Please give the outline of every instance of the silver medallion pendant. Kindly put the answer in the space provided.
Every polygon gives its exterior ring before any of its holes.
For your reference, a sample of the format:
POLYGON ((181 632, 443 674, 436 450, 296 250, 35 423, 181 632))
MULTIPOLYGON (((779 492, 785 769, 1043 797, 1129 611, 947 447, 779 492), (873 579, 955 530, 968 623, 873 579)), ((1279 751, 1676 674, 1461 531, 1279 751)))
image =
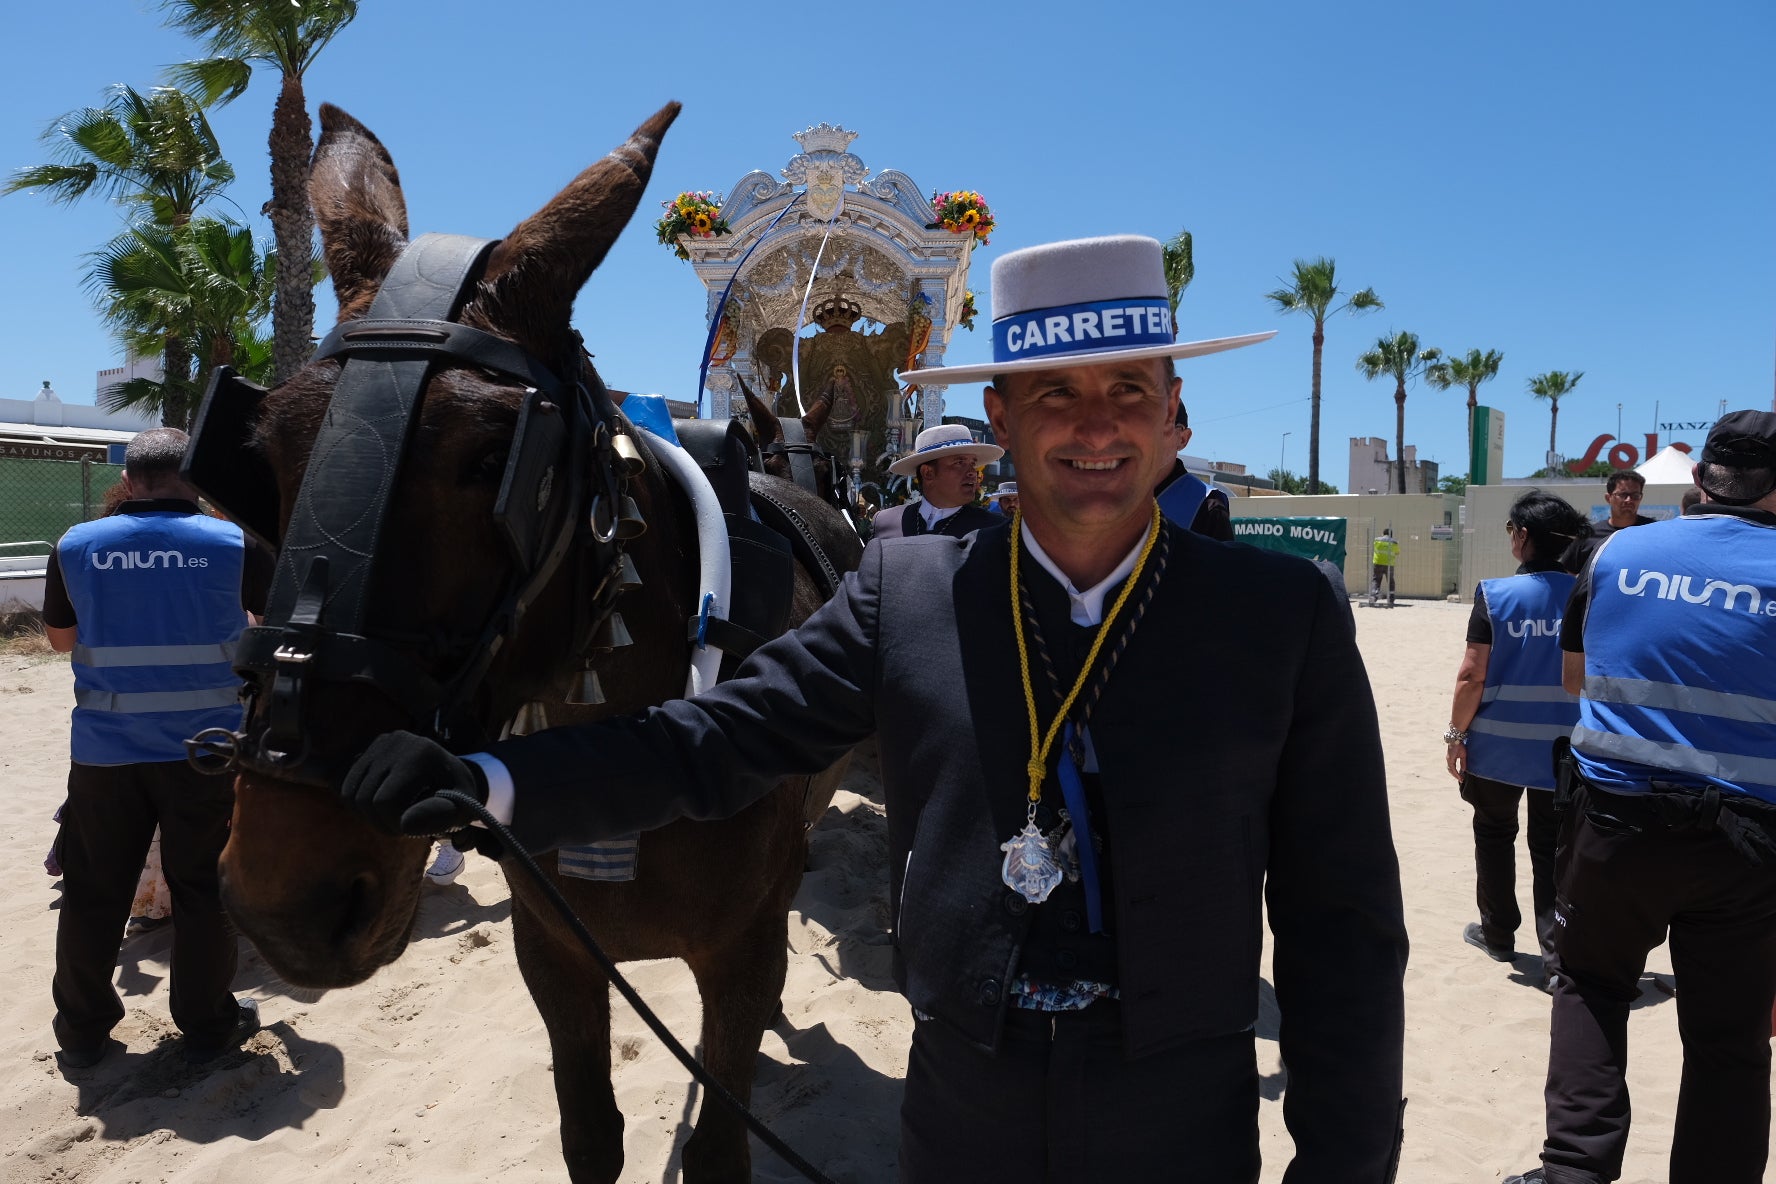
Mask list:
POLYGON ((1064 877, 1048 841, 1032 820, 1016 836, 999 846, 1006 853, 1002 868, 1002 881, 1030 903, 1042 903, 1064 877))

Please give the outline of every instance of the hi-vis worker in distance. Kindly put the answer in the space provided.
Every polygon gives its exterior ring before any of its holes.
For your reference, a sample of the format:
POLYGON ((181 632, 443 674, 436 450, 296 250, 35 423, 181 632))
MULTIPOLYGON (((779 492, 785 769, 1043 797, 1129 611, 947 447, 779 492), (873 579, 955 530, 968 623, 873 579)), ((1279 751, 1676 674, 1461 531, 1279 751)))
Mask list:
POLYGON ((1372 607, 1376 606, 1381 592, 1384 578, 1386 582, 1387 601, 1389 608, 1394 604, 1395 582, 1394 574, 1399 554, 1399 545, 1389 528, 1384 529, 1381 535, 1375 539, 1372 548, 1372 573, 1368 604, 1372 607))

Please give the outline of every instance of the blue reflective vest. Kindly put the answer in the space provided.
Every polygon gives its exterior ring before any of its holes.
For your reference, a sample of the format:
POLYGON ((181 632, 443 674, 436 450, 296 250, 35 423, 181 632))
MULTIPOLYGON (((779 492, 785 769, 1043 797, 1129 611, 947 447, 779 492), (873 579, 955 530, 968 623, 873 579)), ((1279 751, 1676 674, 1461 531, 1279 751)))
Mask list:
POLYGON ((1554 742, 1570 735, 1579 713, 1578 698, 1561 689, 1562 653, 1558 642, 1561 624, 1575 578, 1565 572, 1545 570, 1480 583, 1493 633, 1481 706, 1468 728, 1467 767, 1476 775, 1508 784, 1552 791, 1554 784, 1552 753, 1554 742))
POLYGON ((1182 529, 1189 530, 1202 506, 1210 497, 1217 498, 1224 505, 1228 504, 1228 496, 1225 491, 1207 484, 1187 471, 1182 473, 1159 493, 1157 499, 1164 516, 1182 529))
POLYGON ((240 527, 201 514, 158 510, 116 515, 74 527, 57 543, 58 564, 77 619, 76 645, 72 655, 76 700, 71 729, 71 759, 80 764, 110 765, 184 760, 183 740, 208 727, 240 728, 239 680, 231 668, 234 647, 247 621, 240 599, 245 549, 240 527))
POLYGON ((1590 570, 1590 605, 1585 624, 1586 685, 1573 745, 1586 779, 1613 793, 1649 792, 1654 786, 1720 790, 1776 802, 1776 528, 1726 514, 1702 513, 1616 532, 1597 548, 1590 570))

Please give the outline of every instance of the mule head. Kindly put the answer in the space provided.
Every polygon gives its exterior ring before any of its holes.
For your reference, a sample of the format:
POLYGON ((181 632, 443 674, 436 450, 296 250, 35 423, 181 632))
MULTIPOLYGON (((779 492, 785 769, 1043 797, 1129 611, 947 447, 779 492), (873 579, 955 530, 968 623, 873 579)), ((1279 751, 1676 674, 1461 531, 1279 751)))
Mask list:
MULTIPOLYGON (((762 451, 765 455, 763 466, 766 473, 786 480, 794 481, 788 450, 803 446, 787 444, 780 418, 751 389, 743 378, 736 375, 762 451)), ((819 397, 810 409, 800 417, 804 441, 810 447, 816 486, 815 492, 825 501, 832 502, 835 496, 833 456, 817 444, 819 434, 828 421, 834 406, 833 395, 826 393, 819 397)))
MULTIPOLYGON (((478 740, 494 736, 522 702, 551 695, 572 675, 567 646, 531 624, 548 615, 571 618, 576 556, 571 550, 527 601, 513 601, 527 569, 493 514, 521 414, 572 413, 503 372, 450 358, 431 364, 410 431, 395 436, 399 460, 379 540, 364 577, 360 632, 425 685, 449 683, 481 650, 488 624, 508 608, 518 621, 468 700, 478 740)), ((304 747, 300 772, 282 773, 275 762, 243 761, 231 838, 221 858, 224 902, 236 923, 285 979, 299 986, 340 986, 360 981, 403 951, 415 916, 427 840, 379 833, 339 801, 337 781, 375 735, 399 728, 425 730, 414 706, 379 681, 305 676, 295 708, 304 747)), ((573 300, 634 212, 677 104, 669 104, 490 250, 452 319, 514 344, 560 382, 563 400, 590 401, 581 387, 598 381, 569 322, 573 300)), ((406 206, 395 164, 376 136, 343 111, 324 104, 309 191, 343 323, 363 318, 408 241, 406 206)), ((274 489, 280 527, 288 542, 293 512, 345 363, 332 357, 316 360, 261 399, 247 446, 274 489)), ((260 743, 271 725, 272 679, 260 673, 243 743, 260 743)), ((278 580, 302 580, 304 557, 284 547, 278 580)), ((548 499, 549 477, 528 495, 548 499)))

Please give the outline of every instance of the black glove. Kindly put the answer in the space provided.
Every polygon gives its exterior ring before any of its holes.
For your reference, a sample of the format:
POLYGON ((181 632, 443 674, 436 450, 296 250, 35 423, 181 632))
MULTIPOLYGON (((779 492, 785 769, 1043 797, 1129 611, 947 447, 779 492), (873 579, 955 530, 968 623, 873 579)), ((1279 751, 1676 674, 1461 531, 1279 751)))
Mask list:
POLYGON ((342 798, 379 828, 390 833, 430 837, 452 833, 468 827, 475 817, 459 804, 436 796, 440 790, 457 790, 485 804, 489 796, 484 774, 476 764, 459 758, 434 741, 406 732, 392 732, 377 737, 351 767, 341 785, 342 798))

